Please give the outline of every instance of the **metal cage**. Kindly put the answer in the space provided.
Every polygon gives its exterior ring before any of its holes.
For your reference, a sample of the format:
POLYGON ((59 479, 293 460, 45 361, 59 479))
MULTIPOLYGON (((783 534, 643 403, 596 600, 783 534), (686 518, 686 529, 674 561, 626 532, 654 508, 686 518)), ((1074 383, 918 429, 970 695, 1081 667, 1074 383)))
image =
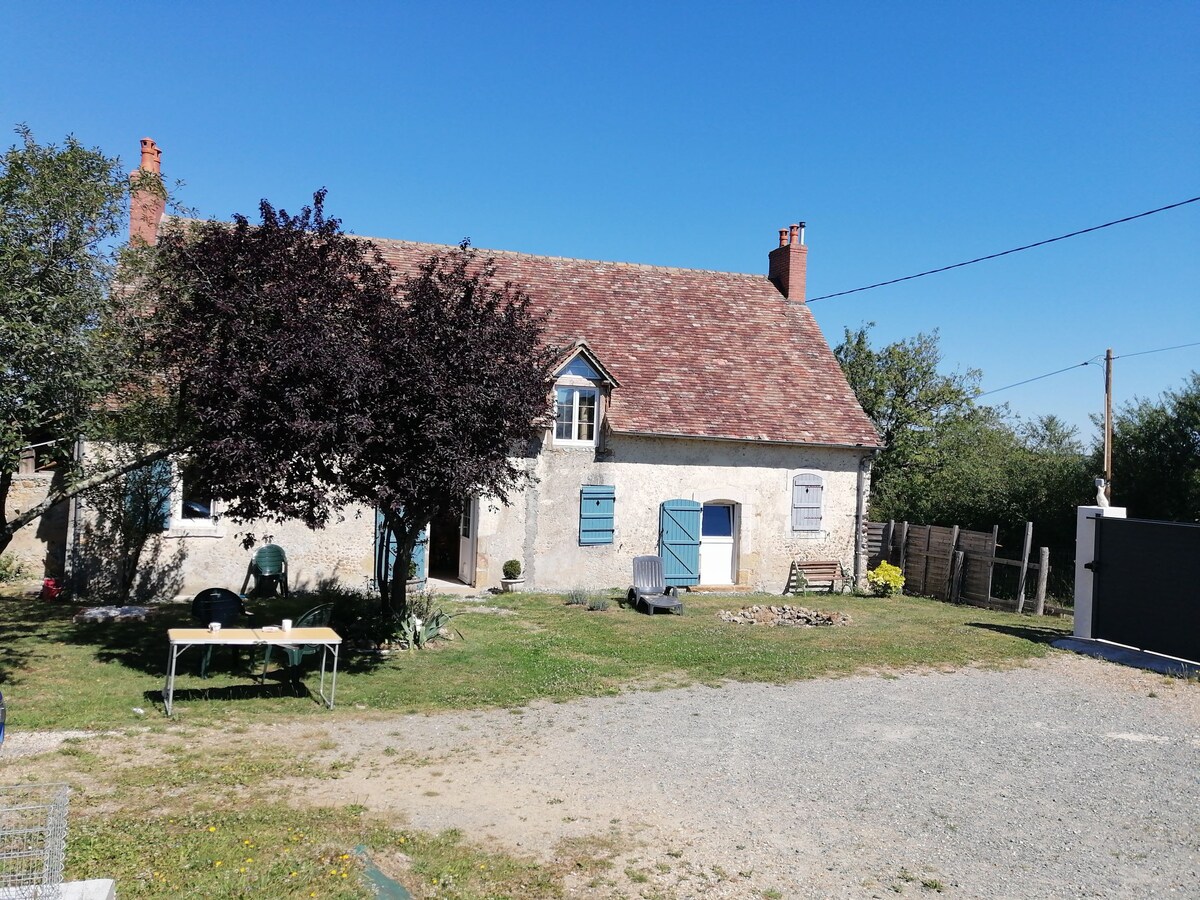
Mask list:
POLYGON ((9 900, 49 900, 60 897, 64 867, 69 789, 66 784, 32 784, 0 787, 0 899, 9 900))

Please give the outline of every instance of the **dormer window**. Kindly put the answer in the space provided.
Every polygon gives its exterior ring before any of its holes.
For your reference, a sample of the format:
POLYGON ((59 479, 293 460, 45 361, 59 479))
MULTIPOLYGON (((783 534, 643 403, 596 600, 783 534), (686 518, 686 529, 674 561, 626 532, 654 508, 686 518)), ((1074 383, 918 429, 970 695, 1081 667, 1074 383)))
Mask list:
POLYGON ((555 388, 555 417, 554 446, 596 447, 606 394, 615 383, 587 347, 580 342, 571 355, 557 372, 555 388))
POLYGON ((598 402, 598 390, 594 388, 558 387, 556 391, 556 420, 555 437, 556 443, 585 443, 591 445, 595 444, 595 436, 598 402))

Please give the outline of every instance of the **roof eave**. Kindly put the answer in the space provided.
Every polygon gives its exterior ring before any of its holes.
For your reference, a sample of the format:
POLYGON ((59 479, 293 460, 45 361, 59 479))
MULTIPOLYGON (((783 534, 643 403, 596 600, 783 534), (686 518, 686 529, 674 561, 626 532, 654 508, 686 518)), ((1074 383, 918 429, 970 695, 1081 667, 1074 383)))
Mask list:
POLYGON ((854 450, 864 452, 874 452, 882 447, 876 443, 849 443, 810 441, 791 441, 759 438, 701 435, 666 432, 649 432, 618 429, 609 427, 613 434, 640 437, 679 439, 728 442, 762 444, 770 445, 854 450))

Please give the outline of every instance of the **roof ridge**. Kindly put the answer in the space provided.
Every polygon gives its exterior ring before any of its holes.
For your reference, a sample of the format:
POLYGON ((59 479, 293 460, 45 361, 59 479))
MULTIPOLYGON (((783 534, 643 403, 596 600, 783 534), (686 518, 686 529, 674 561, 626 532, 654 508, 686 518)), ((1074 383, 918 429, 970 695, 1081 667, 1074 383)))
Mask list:
MULTIPOLYGON (((664 272, 673 272, 731 276, 756 280, 767 280, 767 275, 690 267, 667 266, 645 263, 558 256, 500 249, 485 248, 472 245, 472 249, 485 256, 524 258, 538 260, 583 263, 637 269, 646 269, 664 272)), ((444 244, 393 238, 382 238, 363 235, 353 235, 384 246, 389 244, 418 248, 428 248, 432 250, 454 250, 458 245, 444 244)))

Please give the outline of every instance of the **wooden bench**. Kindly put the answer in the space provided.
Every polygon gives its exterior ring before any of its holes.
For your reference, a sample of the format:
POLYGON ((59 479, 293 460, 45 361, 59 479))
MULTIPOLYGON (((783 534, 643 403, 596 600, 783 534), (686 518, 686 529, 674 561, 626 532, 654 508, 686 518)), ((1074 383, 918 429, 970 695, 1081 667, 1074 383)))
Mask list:
POLYGON ((841 590, 843 579, 841 562, 834 560, 793 560, 784 594, 802 593, 815 587, 827 586, 830 594, 841 590))

